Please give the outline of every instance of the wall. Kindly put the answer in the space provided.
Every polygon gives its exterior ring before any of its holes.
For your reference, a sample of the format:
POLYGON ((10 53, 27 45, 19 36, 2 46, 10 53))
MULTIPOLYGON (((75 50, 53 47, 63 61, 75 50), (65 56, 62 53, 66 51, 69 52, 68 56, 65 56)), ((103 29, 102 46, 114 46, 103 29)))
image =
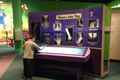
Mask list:
POLYGON ((119 60, 120 60, 120 11, 118 10, 113 10, 111 22, 111 35, 110 48, 110 59, 119 60))
POLYGON ((55 11, 67 9, 67 10, 70 9, 74 9, 87 8, 99 6, 102 4, 88 3, 74 2, 67 2, 69 1, 65 2, 61 1, 57 1, 51 2, 53 1, 46 1, 48 2, 43 1, 37 2, 37 1, 33 3, 35 4, 33 4, 32 0, 30 3, 29 1, 28 7, 31 9, 28 11, 32 12, 30 11, 55 11))

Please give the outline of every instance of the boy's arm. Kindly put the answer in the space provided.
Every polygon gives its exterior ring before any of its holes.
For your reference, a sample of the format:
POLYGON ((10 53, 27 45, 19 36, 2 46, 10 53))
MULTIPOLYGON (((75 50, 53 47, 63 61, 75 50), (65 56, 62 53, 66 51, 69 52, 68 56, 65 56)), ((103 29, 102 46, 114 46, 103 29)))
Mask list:
POLYGON ((40 49, 40 46, 38 45, 34 42, 33 41, 33 46, 38 49, 40 49))

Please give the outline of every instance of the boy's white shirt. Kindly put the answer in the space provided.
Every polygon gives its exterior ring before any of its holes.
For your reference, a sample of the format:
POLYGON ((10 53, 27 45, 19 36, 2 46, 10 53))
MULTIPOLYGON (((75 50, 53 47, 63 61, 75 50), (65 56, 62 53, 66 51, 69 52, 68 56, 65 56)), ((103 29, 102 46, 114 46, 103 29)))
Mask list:
POLYGON ((26 59, 33 59, 34 57, 33 47, 35 47, 39 48, 39 47, 36 43, 31 40, 29 40, 25 42, 24 47, 24 53, 23 58, 26 59))

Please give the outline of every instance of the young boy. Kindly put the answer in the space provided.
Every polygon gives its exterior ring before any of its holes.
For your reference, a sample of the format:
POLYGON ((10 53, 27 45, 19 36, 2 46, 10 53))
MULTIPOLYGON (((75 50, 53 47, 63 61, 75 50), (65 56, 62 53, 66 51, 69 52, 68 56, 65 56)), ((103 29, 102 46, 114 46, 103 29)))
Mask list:
POLYGON ((29 34, 26 38, 26 40, 23 46, 24 52, 23 58, 24 70, 24 74, 25 80, 32 80, 32 68, 33 64, 34 54, 33 48, 38 48, 39 50, 39 46, 35 43, 30 35, 29 34))

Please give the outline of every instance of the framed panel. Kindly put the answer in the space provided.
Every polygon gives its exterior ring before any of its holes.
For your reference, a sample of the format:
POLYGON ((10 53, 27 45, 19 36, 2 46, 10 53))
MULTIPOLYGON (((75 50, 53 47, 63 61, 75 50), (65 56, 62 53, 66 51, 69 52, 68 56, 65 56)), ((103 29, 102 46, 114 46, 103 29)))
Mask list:
POLYGON ((82 47, 85 46, 86 38, 85 33, 82 31, 78 31, 80 32, 75 32, 75 36, 76 34, 75 38, 75 42, 76 46, 82 47))
POLYGON ((88 47, 101 48, 102 46, 102 31, 100 30, 93 31, 91 30, 92 31, 87 31, 87 45, 88 47))

